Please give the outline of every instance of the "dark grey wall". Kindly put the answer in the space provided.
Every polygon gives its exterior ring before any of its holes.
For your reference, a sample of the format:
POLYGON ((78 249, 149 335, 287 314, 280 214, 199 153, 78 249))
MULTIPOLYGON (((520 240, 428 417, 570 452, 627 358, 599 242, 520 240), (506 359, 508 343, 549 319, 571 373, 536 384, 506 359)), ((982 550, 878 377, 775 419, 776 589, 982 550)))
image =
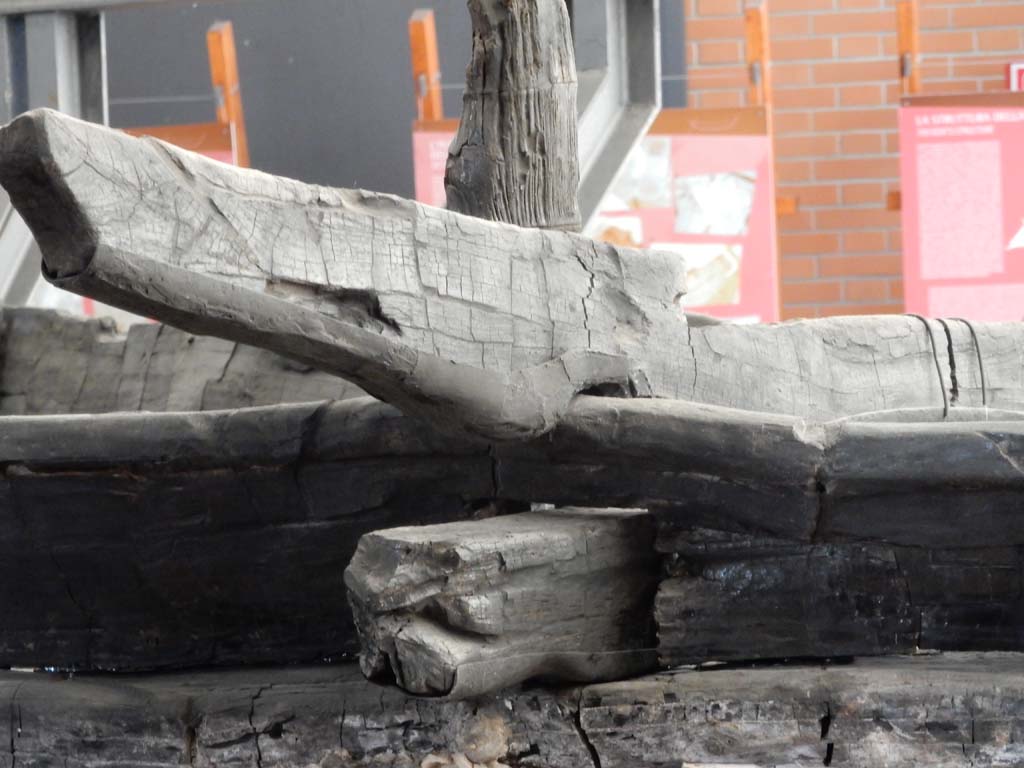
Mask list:
MULTIPOLYGON (((185 5, 155 6, 111 12, 107 18, 108 60, 112 125, 125 126, 207 121, 214 117, 205 43, 206 28, 216 20, 231 20, 234 25, 253 165, 272 173, 334 186, 357 186, 411 196, 413 190, 410 125, 415 115, 406 24, 412 11, 423 6, 435 9, 445 92, 446 114, 459 115, 460 90, 472 36, 464 0, 224 0, 185 5)), ((663 0, 663 64, 666 76, 682 72, 683 53, 680 0, 663 0)), ((666 85, 666 105, 679 105, 679 92, 671 80, 666 85)))

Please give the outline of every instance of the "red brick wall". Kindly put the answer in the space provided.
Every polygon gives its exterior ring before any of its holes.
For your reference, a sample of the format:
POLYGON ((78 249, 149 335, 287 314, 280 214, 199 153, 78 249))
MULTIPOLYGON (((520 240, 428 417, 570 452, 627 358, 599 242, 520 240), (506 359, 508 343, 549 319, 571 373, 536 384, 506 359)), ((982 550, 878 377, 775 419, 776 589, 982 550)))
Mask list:
MULTIPOLYGON (((895 0, 767 0, 772 50, 773 108, 778 192, 799 197, 800 212, 779 218, 781 293, 783 318, 902 311, 900 214, 886 210, 887 192, 899 188, 896 110, 899 98, 895 0)), ((1005 62, 1024 59, 1024 0, 920 0, 923 92, 960 92, 1004 89, 1005 62)), ((735 106, 745 104, 743 0, 685 0, 689 106, 735 106)))

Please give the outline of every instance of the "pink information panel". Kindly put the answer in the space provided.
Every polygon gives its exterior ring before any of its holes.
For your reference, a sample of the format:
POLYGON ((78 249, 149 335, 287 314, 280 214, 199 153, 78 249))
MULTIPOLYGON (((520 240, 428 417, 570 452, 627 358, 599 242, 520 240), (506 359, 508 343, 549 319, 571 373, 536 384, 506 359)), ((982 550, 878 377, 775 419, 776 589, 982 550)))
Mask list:
POLYGON ((900 108, 901 167, 905 302, 907 311, 930 316, 992 321, 1024 319, 1024 173, 1024 97, 1018 107, 1008 103, 996 106, 913 105, 900 108))
POLYGON ((413 133, 413 147, 415 200, 436 207, 445 207, 446 197, 444 187, 444 178, 448 149, 458 129, 458 120, 442 120, 440 121, 419 121, 414 124, 413 133))
MULTIPOLYGON (((767 133, 679 132, 696 110, 665 110, 645 139, 635 149, 584 231, 588 236, 622 245, 654 248, 678 254, 687 264, 688 293, 684 303, 688 310, 736 320, 771 321, 779 319, 776 239, 772 145, 767 133)), ((438 206, 444 206, 443 173, 448 148, 456 127, 446 131, 428 130, 431 124, 420 124, 413 134, 416 200, 438 206)))
POLYGON ((766 133, 679 132, 684 115, 693 115, 693 110, 665 110, 645 139, 635 149, 585 230, 587 235, 618 244, 652 248, 678 254, 687 266, 687 294, 684 301, 687 310, 735 320, 768 321, 778 320, 777 241, 775 223, 772 142, 766 133))

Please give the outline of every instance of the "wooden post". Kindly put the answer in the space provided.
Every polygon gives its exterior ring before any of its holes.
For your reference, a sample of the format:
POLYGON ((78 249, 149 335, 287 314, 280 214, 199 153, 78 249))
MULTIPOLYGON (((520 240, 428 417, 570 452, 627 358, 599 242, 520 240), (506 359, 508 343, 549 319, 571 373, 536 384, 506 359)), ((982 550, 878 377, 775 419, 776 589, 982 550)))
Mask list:
POLYGON ((241 167, 250 167, 250 161, 246 129, 242 104, 236 47, 231 22, 219 22, 210 27, 207 34, 207 44, 209 54, 212 84, 217 96, 217 121, 229 126, 231 133, 234 163, 241 167))
POLYGON ((468 0, 473 23, 473 46, 459 131, 449 154, 445 179, 448 209, 477 217, 529 227, 578 230, 581 224, 578 202, 579 168, 577 137, 577 78, 569 16, 564 0, 468 0))
POLYGON ((444 115, 441 85, 441 78, 434 11, 429 9, 419 9, 414 11, 409 20, 409 30, 411 61, 417 108, 417 119, 430 121, 443 119, 444 115))

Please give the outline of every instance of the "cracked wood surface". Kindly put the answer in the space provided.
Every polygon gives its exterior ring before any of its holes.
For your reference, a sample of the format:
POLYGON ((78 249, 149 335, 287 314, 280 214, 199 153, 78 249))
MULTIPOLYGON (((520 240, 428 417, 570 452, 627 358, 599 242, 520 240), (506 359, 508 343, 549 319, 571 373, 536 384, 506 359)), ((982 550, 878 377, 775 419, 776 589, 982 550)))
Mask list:
POLYGON ((48 277, 64 286, 192 329, 260 346, 348 379, 443 430, 463 429, 492 438, 529 438, 553 428, 577 391, 604 388, 817 420, 916 406, 1024 408, 1024 325, 928 321, 910 317, 839 318, 759 326, 716 325, 688 328, 675 305, 683 266, 671 255, 620 249, 563 233, 525 230, 461 216, 374 193, 324 189, 227 166, 148 140, 140 140, 45 111, 18 118, 0 138, 0 178, 42 244, 48 277))
POLYGON ((915 317, 885 315, 804 320, 775 324, 741 325, 724 323, 690 328, 689 343, 695 364, 683 398, 709 404, 821 421, 869 413, 928 407, 942 409, 944 389, 951 409, 983 406, 1015 410, 1024 410, 1024 323, 972 323, 920 319, 915 317))
POLYGON ((54 284, 194 331, 261 346, 350 381, 447 431, 461 429, 498 438, 526 437, 550 430, 576 392, 603 385, 659 396, 678 396, 690 370, 686 352, 686 323, 676 302, 683 290, 683 265, 676 256, 625 249, 560 232, 529 230, 483 221, 380 194, 318 187, 218 163, 153 140, 140 139, 44 110, 22 115, 0 132, 0 181, 29 225, 44 253, 44 273, 54 284))
POLYGON ((569 15, 564 0, 471 0, 468 4, 473 26, 473 43, 458 133, 449 152, 445 178, 447 209, 488 220, 532 227, 577 230, 582 226, 577 198, 580 178, 577 139, 577 76, 569 15))
POLYGON ((484 766, 491 757, 516 768, 658 768, 673 765, 760 765, 888 767, 1014 765, 1024 762, 1024 658, 1014 654, 951 654, 862 660, 843 665, 813 665, 688 671, 564 690, 516 689, 471 701, 423 700, 363 680, 355 665, 145 676, 62 676, 0 672, 0 691, 9 715, 0 719, 0 735, 15 765, 60 765, 75 768, 98 765, 169 766, 299 766, 314 768, 418 768, 433 754, 433 765, 484 766))
POLYGON ((841 766, 904 768, 936 766, 1020 765, 1024 760, 1024 665, 1016 654, 950 654, 931 656, 860 659, 849 665, 722 669, 672 674, 587 688, 581 700, 581 725, 605 768, 672 765, 841 766))
POLYGON ((48 310, 0 308, 0 416, 141 411, 202 411, 293 402, 317 402, 329 399, 346 399, 365 394, 346 381, 263 350, 213 337, 198 336, 157 324, 139 324, 120 335, 108 320, 84 320, 48 310))
POLYGON ((655 554, 653 521, 643 510, 567 509, 523 513, 482 520, 381 530, 363 536, 345 576, 361 641, 361 663, 365 673, 372 678, 390 677, 410 693, 468 698, 535 678, 576 682, 622 679, 655 668, 652 604, 661 559, 655 554))
POLYGON ((497 755, 522 768, 578 768, 591 765, 589 754, 575 725, 578 692, 514 691, 465 703, 420 700, 366 681, 353 663, 334 666, 280 668, 140 677, 75 675, 71 680, 54 675, 0 672, 0 693, 7 707, 0 723, 0 738, 10 746, 10 765, 80 768, 99 766, 227 768, 419 768, 427 757, 473 759, 472 768, 484 768, 497 755))

